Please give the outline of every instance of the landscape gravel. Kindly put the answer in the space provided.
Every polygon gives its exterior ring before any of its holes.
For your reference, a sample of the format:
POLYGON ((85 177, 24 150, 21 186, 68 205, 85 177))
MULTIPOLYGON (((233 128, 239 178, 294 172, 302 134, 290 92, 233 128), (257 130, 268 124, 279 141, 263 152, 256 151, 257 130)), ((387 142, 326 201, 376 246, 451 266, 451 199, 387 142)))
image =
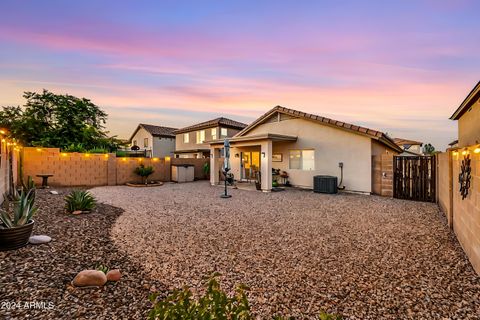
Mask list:
POLYGON ((141 266, 130 258, 125 252, 121 252, 110 237, 110 230, 116 219, 122 214, 123 210, 108 205, 100 204, 94 212, 75 216, 64 213, 64 197, 68 190, 62 188, 57 196, 45 190, 37 190, 37 201, 39 208, 35 218, 34 234, 43 234, 52 237, 51 243, 30 245, 15 251, 0 252, 0 319, 145 319, 151 305, 147 297, 154 291, 166 292, 161 282, 150 278, 142 270, 141 266), (100 264, 113 269, 121 269, 122 277, 119 282, 110 282, 99 288, 75 288, 71 283, 77 273, 85 269, 94 269, 100 264))
MULTIPOLYGON (((309 191, 295 190, 273 193, 230 189, 231 199, 221 199, 222 188, 210 186, 208 181, 182 184, 169 184, 156 188, 102 187, 92 189, 97 198, 107 204, 122 207, 125 211, 116 221, 111 233, 114 243, 102 238, 114 251, 128 252, 132 260, 140 265, 150 278, 165 284, 169 290, 187 285, 197 290, 201 286, 203 277, 213 271, 220 271, 222 286, 231 292, 236 284, 243 283, 250 287, 249 295, 254 313, 260 318, 267 318, 279 314, 301 317, 312 317, 322 310, 343 315, 346 319, 480 319, 480 282, 451 230, 447 226, 444 216, 435 204, 406 201, 382 197, 342 193, 337 195, 315 194, 309 191)), ((67 273, 60 282, 64 286, 72 273, 67 273)), ((70 251, 80 250, 82 243, 77 242, 70 251)), ((52 276, 40 271, 40 277, 52 276)), ((83 258, 79 263, 86 264, 88 259, 83 258)), ((141 279, 132 279, 132 283, 138 283, 141 279)))

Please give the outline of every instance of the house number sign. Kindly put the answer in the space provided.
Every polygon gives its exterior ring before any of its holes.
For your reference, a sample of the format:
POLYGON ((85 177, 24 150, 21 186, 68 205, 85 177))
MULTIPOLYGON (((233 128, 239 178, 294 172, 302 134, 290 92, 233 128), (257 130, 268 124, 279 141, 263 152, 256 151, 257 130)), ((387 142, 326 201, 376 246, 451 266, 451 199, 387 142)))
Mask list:
POLYGON ((471 162, 470 155, 466 155, 462 161, 461 166, 461 171, 459 175, 460 192, 462 196, 462 200, 464 200, 468 195, 470 187, 471 181, 471 162))

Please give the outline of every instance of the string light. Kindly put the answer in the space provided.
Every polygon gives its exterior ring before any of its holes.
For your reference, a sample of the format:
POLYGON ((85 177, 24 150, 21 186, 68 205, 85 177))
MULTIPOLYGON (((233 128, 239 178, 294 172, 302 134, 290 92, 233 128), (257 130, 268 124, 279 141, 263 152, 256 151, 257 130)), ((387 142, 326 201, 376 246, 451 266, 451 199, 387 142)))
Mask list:
POLYGON ((478 154, 479 152, 480 154, 480 147, 477 147, 474 151, 474 153, 478 154))
POLYGON ((61 153, 62 156, 65 157, 67 156, 67 153, 61 153))
POLYGON ((467 149, 466 151, 465 149, 462 153, 462 155, 467 155, 468 153, 467 149))
POLYGON ((151 159, 155 162, 160 160, 158 158, 155 158, 151 159))

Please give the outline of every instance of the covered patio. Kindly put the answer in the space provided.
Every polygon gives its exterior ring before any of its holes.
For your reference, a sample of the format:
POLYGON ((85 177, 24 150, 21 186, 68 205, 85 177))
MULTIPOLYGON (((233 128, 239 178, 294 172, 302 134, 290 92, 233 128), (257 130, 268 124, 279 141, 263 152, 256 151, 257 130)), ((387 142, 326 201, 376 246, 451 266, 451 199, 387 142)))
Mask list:
MULTIPOLYGON (((234 175, 235 179, 240 181, 247 180, 255 180, 259 173, 261 182, 261 190, 268 193, 272 188, 272 162, 274 145, 293 143, 297 142, 297 136, 292 136, 266 133, 263 134, 235 137, 229 139, 231 147, 230 153, 231 171, 234 175)), ((222 148, 223 149, 224 140, 216 140, 210 142, 210 181, 212 185, 217 185, 220 181, 218 172, 222 170, 222 162, 218 160, 223 158, 222 148)))

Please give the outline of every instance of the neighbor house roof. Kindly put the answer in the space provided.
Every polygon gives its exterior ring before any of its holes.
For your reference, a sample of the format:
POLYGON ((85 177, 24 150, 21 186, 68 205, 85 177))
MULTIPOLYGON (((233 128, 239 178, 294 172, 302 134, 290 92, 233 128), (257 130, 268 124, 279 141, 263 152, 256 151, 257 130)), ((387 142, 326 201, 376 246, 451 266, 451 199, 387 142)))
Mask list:
POLYGON ((215 119, 203 122, 186 127, 175 130, 174 134, 179 134, 187 132, 221 126, 223 127, 237 129, 241 130, 247 126, 248 125, 234 120, 222 117, 220 117, 215 119))
POLYGON ((461 104, 450 118, 452 120, 458 120, 474 103, 480 99, 480 80, 463 101, 461 104))
POLYGON ((364 127, 351 124, 312 114, 307 113, 300 111, 279 106, 277 106, 272 109, 253 122, 234 136, 237 137, 242 136, 277 112, 298 118, 301 118, 319 123, 357 134, 363 135, 369 137, 378 141, 398 152, 402 152, 402 149, 387 135, 382 132, 364 127))
POLYGON ((413 140, 406 139, 400 138, 394 138, 393 140, 396 144, 400 146, 407 145, 418 145, 422 146, 423 144, 423 142, 421 142, 413 140))
POLYGON ((455 140, 448 144, 449 146, 453 146, 457 145, 459 141, 457 140, 459 139, 455 140))
POLYGON ((144 129, 153 136, 166 137, 170 137, 175 138, 175 134, 173 132, 178 129, 176 128, 175 128, 160 126, 145 124, 139 124, 129 140, 130 142, 141 127, 142 128, 144 129))

